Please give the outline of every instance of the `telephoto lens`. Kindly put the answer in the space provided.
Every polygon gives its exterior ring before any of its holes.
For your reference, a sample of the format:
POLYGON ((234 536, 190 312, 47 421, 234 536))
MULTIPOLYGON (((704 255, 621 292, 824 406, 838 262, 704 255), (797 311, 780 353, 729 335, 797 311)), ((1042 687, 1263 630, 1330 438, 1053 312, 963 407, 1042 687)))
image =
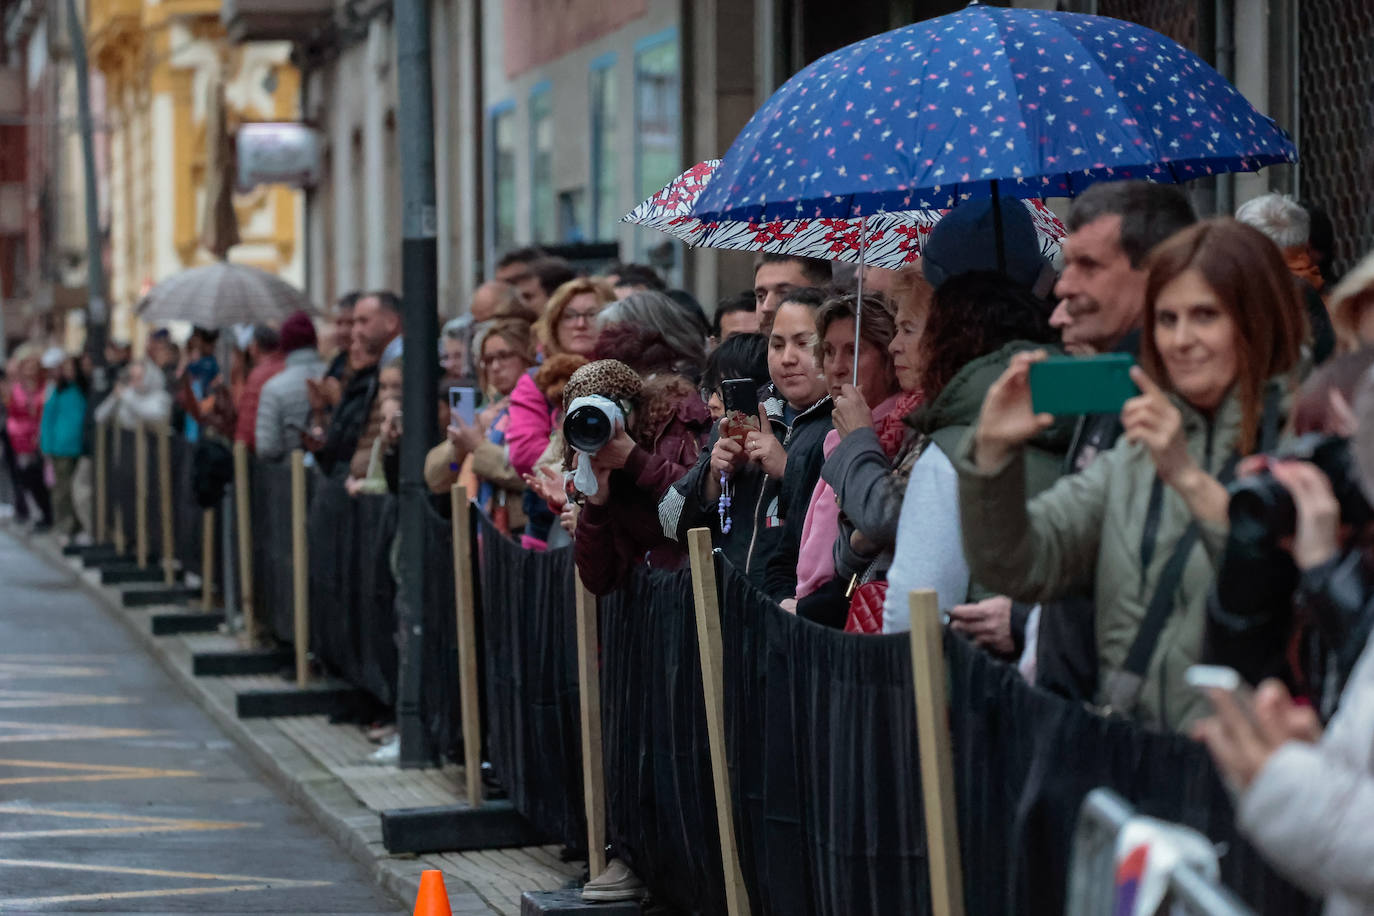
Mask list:
POLYGON ((594 455, 612 439, 615 428, 615 419, 603 404, 596 403, 578 405, 568 413, 563 422, 563 432, 566 442, 574 449, 585 454, 594 455))
MULTIPOLYGON (((1258 474, 1240 479, 1231 485, 1229 512, 1233 537, 1276 540, 1294 534, 1296 526, 1296 511, 1290 492, 1266 469, 1258 474)), ((1370 521, 1374 513, 1359 486, 1348 439, 1318 434, 1307 434, 1273 457, 1277 461, 1294 460, 1310 462, 1325 474, 1340 507, 1341 522, 1358 528, 1370 521)))

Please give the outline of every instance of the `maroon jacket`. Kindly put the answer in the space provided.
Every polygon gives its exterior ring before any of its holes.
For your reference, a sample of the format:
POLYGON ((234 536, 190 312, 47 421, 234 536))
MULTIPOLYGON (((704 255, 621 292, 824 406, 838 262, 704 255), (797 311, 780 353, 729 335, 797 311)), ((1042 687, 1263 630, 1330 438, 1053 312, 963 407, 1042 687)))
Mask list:
POLYGON ((665 535, 658 514, 658 504, 664 493, 694 465, 709 435, 711 420, 709 412, 691 383, 678 379, 654 388, 654 382, 646 384, 647 404, 640 409, 642 430, 623 468, 610 473, 611 497, 605 505, 585 504, 580 515, 574 540, 574 558, 584 585, 597 596, 608 594, 625 582, 636 563, 669 570, 680 568, 686 560, 686 548, 665 535))

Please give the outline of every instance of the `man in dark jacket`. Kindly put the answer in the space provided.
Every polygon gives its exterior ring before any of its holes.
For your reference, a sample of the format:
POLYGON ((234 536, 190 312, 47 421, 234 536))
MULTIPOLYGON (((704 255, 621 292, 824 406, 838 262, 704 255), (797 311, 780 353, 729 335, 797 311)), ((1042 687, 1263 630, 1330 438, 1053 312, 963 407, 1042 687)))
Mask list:
POLYGON ((391 293, 380 292, 363 295, 355 305, 352 333, 352 351, 355 370, 342 391, 324 438, 324 444, 313 453, 322 471, 332 476, 340 465, 346 474, 374 411, 381 406, 375 403, 378 387, 377 376, 383 362, 387 361, 400 340, 401 328, 400 299, 391 293))
POLYGON ((659 515, 666 535, 684 543, 689 529, 707 526, 730 562, 761 588, 767 589, 769 564, 775 561, 782 570, 788 559, 776 556, 790 552, 790 582, 785 590, 788 596, 795 590, 796 555, 807 504, 819 477, 825 436, 829 431, 832 405, 815 359, 815 313, 823 300, 818 290, 803 288, 789 291, 776 315, 771 335, 768 359, 772 383, 759 392, 760 412, 766 417, 771 435, 752 433, 741 439, 721 438, 719 425, 713 432, 710 447, 683 478, 671 487, 659 503, 659 515), (722 530, 722 516, 728 520, 728 530, 722 530), (729 501, 722 512, 722 495, 729 501))

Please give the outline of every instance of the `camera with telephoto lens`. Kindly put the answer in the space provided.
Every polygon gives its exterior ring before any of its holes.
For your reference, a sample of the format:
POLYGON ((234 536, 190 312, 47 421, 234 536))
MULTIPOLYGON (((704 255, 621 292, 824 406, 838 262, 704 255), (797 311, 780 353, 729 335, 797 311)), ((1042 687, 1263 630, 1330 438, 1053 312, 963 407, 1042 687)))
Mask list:
POLYGON ((588 403, 575 403, 565 417, 562 428, 565 440, 574 450, 589 455, 594 455, 613 438, 619 411, 614 403, 604 398, 587 398, 588 403))
MULTIPOLYGON (((1230 486, 1229 513, 1232 537, 1255 541, 1274 540, 1294 534, 1296 527, 1296 508, 1288 489, 1274 477, 1268 467, 1259 473, 1239 479, 1230 486)), ((1374 517, 1374 511, 1364 496, 1358 481, 1358 473, 1348 438, 1312 433, 1303 436, 1281 451, 1269 457, 1270 461, 1306 461, 1320 469, 1328 479, 1340 508, 1341 522, 1359 528, 1374 517)))

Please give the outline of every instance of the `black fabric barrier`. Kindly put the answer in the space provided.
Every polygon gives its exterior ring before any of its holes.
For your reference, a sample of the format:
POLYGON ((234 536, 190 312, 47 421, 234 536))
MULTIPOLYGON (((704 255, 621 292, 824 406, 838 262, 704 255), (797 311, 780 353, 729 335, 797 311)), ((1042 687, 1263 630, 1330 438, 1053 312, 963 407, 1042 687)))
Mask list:
POLYGON ((525 550, 500 532, 483 514, 477 512, 480 600, 484 639, 482 652, 485 664, 487 744, 491 763, 516 809, 549 838, 579 850, 587 844, 581 758, 581 739, 572 548, 541 553, 525 550))
POLYGON ((1071 836, 1078 808, 1087 792, 1100 785, 1116 790, 1143 814, 1185 824, 1207 835, 1221 850, 1222 881, 1259 913, 1284 914, 1317 913, 1320 906, 1277 876, 1236 831, 1230 797, 1218 779, 1205 748, 1185 737, 1144 731, 1126 720, 1102 718, 1079 706, 1028 686, 1010 667, 990 659, 958 637, 946 635, 952 689, 951 720, 960 805, 961 844, 966 863, 976 863, 989 880, 966 881, 968 912, 1063 912, 1071 836))
MULTIPOLYGON (((908 638, 848 635, 820 627, 779 610, 733 569, 721 568, 721 594, 727 726, 742 862, 759 913, 927 913, 930 909, 908 638)), ((947 633, 946 648, 951 686, 951 726, 967 913, 1062 914, 1074 824, 1084 795, 1095 786, 1109 786, 1145 813, 1194 826, 1227 851, 1222 861, 1224 880, 1261 913, 1313 912, 1313 904, 1277 877, 1237 835, 1228 798, 1202 746, 1178 736, 1147 732, 1124 720, 1105 720, 1074 704, 1029 687, 1016 672, 947 633)), ((700 803, 695 791, 682 797, 684 805, 700 803)))
POLYGON ((329 671, 371 694, 381 705, 394 705, 397 663, 395 639, 394 586, 389 565, 390 547, 396 526, 396 501, 390 496, 349 497, 340 479, 320 479, 309 507, 307 527, 310 573, 311 649, 329 671))
POLYGON ((137 543, 136 534, 136 510, 137 500, 135 431, 117 427, 112 433, 111 469, 110 480, 107 484, 110 496, 109 521, 112 531, 122 531, 127 556, 136 556, 137 543))
POLYGON ((428 734, 431 749, 439 760, 461 757, 462 752, 457 629, 451 520, 438 512, 440 504, 447 508, 447 495, 430 499, 426 508, 425 569, 424 583, 425 605, 420 712, 428 734))
MULTIPOLYGON (((171 469, 173 484, 174 554, 182 570, 202 576, 203 526, 202 513, 193 496, 192 482, 194 445, 186 441, 183 437, 174 435, 171 441, 171 469)), ((217 589, 223 582, 222 551, 216 549, 214 565, 214 582, 217 589)), ((217 527, 216 538, 221 536, 217 527)))
POLYGON ((637 570, 626 588, 601 600, 602 724, 609 836, 618 854, 646 881, 656 898, 681 911, 713 914, 725 912, 724 894, 690 574, 637 570))
POLYGON ((253 556, 253 601, 256 615, 280 643, 294 644, 294 603, 291 482, 291 468, 288 462, 255 461, 250 466, 252 552, 253 556))
POLYGON ((156 430, 145 428, 141 434, 143 436, 147 466, 146 485, 148 544, 147 562, 150 567, 161 567, 163 555, 162 520, 161 471, 158 448, 159 437, 156 430))

